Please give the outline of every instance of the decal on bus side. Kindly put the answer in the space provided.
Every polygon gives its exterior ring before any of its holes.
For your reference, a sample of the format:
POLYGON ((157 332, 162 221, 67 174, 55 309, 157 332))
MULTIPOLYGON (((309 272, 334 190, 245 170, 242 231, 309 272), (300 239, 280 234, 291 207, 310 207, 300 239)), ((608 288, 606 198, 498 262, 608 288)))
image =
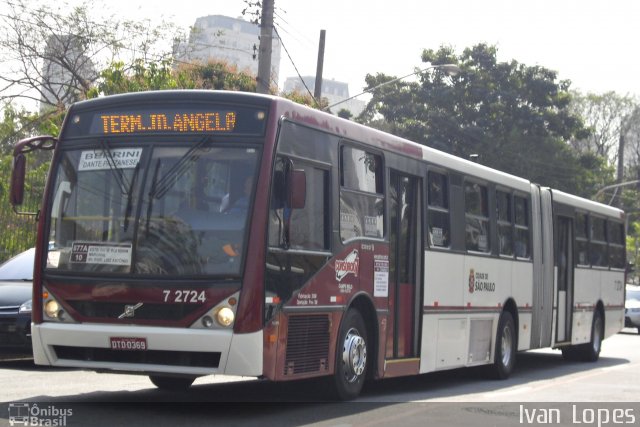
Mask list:
POLYGON ((359 269, 359 254, 357 249, 355 249, 346 256, 344 260, 336 260, 335 263, 336 280, 339 282, 343 280, 348 274, 352 274, 356 277, 358 277, 359 269))

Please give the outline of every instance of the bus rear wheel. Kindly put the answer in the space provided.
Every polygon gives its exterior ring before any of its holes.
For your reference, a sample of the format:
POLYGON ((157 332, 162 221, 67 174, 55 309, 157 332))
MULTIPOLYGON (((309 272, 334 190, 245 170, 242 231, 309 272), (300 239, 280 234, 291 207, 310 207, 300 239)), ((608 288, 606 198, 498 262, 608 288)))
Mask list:
POLYGON ((185 391, 192 385, 195 380, 195 377, 180 377, 162 376, 150 375, 149 378, 153 384, 157 387, 162 390, 179 392, 180 391, 185 391))
POLYGON ((361 391, 364 384, 368 366, 367 352, 368 348, 366 327, 362 316, 358 310, 350 308, 347 312, 342 322, 338 338, 336 349, 336 363, 335 372, 332 380, 333 390, 336 396, 341 400, 350 400, 356 398, 361 391))
POLYGON ((578 347, 580 359, 587 362, 593 362, 598 361, 601 349, 604 331, 604 323, 600 310, 595 310, 592 322, 591 338, 590 342, 578 347))
POLYGON ((598 361, 604 335, 604 325, 601 311, 597 310, 594 313, 592 323, 591 338, 590 342, 585 344, 575 345, 562 348, 562 354, 565 359, 571 361, 576 361, 593 362, 598 361))
POLYGON ((516 356, 516 336, 515 323, 510 312, 504 311, 500 316, 496 338, 494 363, 492 367, 492 376, 497 379, 505 379, 509 377, 514 369, 516 356))

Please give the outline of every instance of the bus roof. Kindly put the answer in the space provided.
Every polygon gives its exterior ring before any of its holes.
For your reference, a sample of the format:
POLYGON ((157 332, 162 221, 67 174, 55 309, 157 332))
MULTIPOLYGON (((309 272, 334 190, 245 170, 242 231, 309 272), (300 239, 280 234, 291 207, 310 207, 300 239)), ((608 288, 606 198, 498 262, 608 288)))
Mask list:
POLYGON ((553 199, 554 201, 571 206, 586 211, 592 212, 596 214, 621 220, 624 218, 624 212, 617 208, 597 202, 566 193, 559 190, 551 190, 553 199))

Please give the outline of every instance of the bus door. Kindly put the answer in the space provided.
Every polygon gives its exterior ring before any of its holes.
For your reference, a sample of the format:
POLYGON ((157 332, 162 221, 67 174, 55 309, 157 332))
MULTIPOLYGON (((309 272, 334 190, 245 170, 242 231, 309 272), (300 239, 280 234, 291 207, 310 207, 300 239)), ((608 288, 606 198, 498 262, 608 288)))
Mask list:
POLYGON ((422 254, 422 223, 421 178, 405 175, 395 171, 391 171, 390 178, 390 227, 389 234, 390 238, 389 295, 389 320, 387 330, 386 359, 404 359, 417 357, 420 312, 419 305, 421 300, 420 289, 422 254))
POLYGON ((557 269, 557 313, 556 342, 565 342, 571 340, 572 313, 574 277, 573 278, 574 267, 573 244, 573 219, 569 217, 557 216, 557 257, 556 261, 557 269))

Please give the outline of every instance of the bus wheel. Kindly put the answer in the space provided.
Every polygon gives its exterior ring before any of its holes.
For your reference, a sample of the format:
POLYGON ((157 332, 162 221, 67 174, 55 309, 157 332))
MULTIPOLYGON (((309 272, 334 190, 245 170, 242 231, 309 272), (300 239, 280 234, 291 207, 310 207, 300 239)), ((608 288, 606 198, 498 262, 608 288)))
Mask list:
POLYGON ((335 373, 332 380, 335 393, 340 400, 350 400, 356 398, 359 394, 363 386, 368 366, 367 363, 367 333, 365 324, 359 311, 355 309, 349 309, 346 314, 341 326, 336 349, 336 364, 335 373))
POLYGON ((602 316, 600 310, 595 310, 592 323, 591 338, 590 342, 579 347, 580 358, 584 361, 590 362, 594 362, 598 360, 601 349, 604 331, 604 326, 602 316))
POLYGON ((515 323, 510 312, 504 310, 499 319, 495 348, 495 354, 494 363, 492 367, 492 373, 494 378, 499 379, 504 379, 508 378, 514 369, 516 356, 516 336, 515 323))
POLYGON ((195 380, 195 377, 180 377, 162 376, 150 375, 149 378, 153 384, 157 387, 162 390, 171 391, 185 391, 192 385, 195 380))
POLYGON ((569 346, 561 348, 563 358, 568 361, 575 361, 579 360, 579 358, 578 349, 574 346, 569 346))

